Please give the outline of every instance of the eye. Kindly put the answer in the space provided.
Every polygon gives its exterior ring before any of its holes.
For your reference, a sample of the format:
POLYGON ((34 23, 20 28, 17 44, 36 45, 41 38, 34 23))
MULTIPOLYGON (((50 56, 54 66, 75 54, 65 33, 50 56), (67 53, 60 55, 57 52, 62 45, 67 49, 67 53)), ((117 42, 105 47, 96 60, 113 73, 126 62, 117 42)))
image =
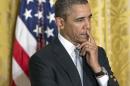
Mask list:
POLYGON ((83 19, 77 19, 77 21, 83 21, 83 19))
POLYGON ((81 18, 77 18, 75 21, 77 22, 81 22, 85 20, 85 17, 79 17, 81 18))

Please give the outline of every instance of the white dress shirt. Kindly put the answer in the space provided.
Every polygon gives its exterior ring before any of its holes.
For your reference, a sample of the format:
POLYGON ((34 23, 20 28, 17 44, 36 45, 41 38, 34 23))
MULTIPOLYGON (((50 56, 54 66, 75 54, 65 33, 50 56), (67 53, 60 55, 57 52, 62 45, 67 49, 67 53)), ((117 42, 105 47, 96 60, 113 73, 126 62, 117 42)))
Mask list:
MULTIPOLYGON (((65 38, 64 38, 59 32, 58 37, 61 43, 64 47, 70 56, 72 60, 76 67, 76 60, 75 62, 76 58, 75 59, 76 55, 74 53, 74 49, 75 51, 76 46, 74 45, 69 41, 65 38)), ((108 80, 109 79, 108 75, 105 75, 99 78, 96 77, 97 80, 100 86, 107 86, 108 80)), ((79 73, 82 85, 83 86, 83 68, 81 68, 80 72, 78 69, 77 67, 77 69, 79 73)), ((82 66, 81 67, 83 67, 82 63, 82 59, 80 56, 80 61, 82 66)))

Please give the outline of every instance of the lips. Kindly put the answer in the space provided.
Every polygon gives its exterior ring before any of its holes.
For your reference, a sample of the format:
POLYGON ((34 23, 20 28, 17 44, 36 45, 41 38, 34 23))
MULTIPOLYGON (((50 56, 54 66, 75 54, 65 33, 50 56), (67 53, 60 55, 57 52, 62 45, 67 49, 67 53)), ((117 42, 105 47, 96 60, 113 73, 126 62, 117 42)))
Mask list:
POLYGON ((90 38, 89 37, 87 33, 83 33, 81 34, 80 34, 82 38, 86 39, 90 38))
POLYGON ((89 37, 88 36, 88 34, 86 33, 82 33, 81 36, 89 37))

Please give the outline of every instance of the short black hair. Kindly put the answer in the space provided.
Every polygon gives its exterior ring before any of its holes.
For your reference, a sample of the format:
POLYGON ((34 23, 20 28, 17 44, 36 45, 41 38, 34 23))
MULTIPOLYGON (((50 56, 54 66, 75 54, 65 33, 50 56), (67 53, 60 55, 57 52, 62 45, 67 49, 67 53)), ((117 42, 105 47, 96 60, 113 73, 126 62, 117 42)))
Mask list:
POLYGON ((55 4, 55 17, 60 17, 64 19, 66 19, 68 9, 70 9, 73 5, 80 4, 86 4, 89 2, 86 0, 57 0, 55 4))

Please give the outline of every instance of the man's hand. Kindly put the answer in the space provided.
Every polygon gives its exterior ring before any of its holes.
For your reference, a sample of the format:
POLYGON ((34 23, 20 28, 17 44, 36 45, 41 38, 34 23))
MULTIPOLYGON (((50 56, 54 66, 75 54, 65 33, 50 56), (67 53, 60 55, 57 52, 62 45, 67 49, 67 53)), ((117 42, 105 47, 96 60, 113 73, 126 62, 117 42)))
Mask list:
POLYGON ((92 36, 89 31, 87 31, 88 37, 89 35, 89 40, 85 42, 81 43, 83 44, 80 44, 79 48, 80 50, 80 55, 85 56, 86 57, 86 61, 93 70, 95 73, 102 71, 101 70, 101 66, 99 65, 98 58, 98 47, 95 42, 92 36))

